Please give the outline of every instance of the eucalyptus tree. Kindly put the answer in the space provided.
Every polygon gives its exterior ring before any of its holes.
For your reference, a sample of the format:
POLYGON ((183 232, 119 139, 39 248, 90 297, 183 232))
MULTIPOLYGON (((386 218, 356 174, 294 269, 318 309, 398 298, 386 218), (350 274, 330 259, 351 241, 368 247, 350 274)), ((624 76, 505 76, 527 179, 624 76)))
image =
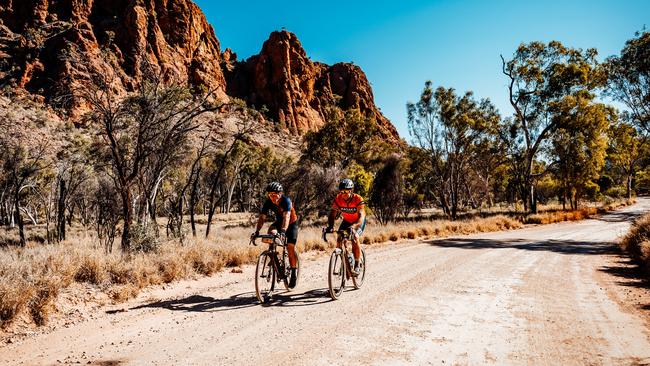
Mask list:
POLYGON ((476 102, 472 92, 467 92, 462 96, 457 96, 453 88, 438 87, 435 91, 431 88, 432 83, 427 81, 419 101, 415 103, 407 103, 408 120, 410 132, 414 139, 415 144, 428 153, 428 163, 434 176, 437 181, 431 182, 437 187, 432 190, 437 192, 436 196, 445 213, 456 219, 459 207, 466 192, 465 181, 473 159, 481 159, 475 152, 479 144, 492 134, 496 134, 501 121, 499 113, 487 98, 476 102))
POLYGON ((594 49, 581 50, 567 47, 556 41, 552 41, 547 44, 540 42, 533 42, 520 45, 511 59, 507 60, 502 56, 502 72, 508 79, 508 94, 510 103, 515 111, 511 128, 514 150, 513 155, 517 169, 522 170, 518 173, 522 178, 522 190, 525 207, 532 212, 537 212, 537 200, 535 192, 535 181, 541 172, 535 171, 535 162, 541 149, 554 134, 562 120, 552 118, 550 108, 565 97, 584 92, 591 92, 604 85, 606 79, 605 74, 595 59, 598 52, 594 49))
POLYGON ((636 38, 628 40, 618 56, 613 56, 608 59, 605 65, 607 69, 609 78, 607 93, 616 100, 622 102, 628 109, 631 122, 642 129, 647 133, 650 133, 650 32, 636 33, 636 38))
POLYGON ((551 107, 552 118, 558 126, 552 137, 552 146, 550 150, 553 161, 553 168, 562 185, 563 206, 568 198, 572 208, 577 209, 579 199, 587 190, 594 190, 598 187, 594 180, 598 179, 605 162, 608 138, 607 134, 609 126, 615 121, 616 114, 613 108, 600 103, 593 103, 588 92, 566 97, 551 107))
POLYGON ((631 199, 632 193, 632 184, 638 168, 644 158, 649 159, 644 154, 648 146, 648 137, 640 132, 633 126, 625 122, 621 122, 612 125, 609 130, 609 144, 607 153, 607 159, 612 168, 616 170, 622 176, 625 181, 626 196, 631 199))

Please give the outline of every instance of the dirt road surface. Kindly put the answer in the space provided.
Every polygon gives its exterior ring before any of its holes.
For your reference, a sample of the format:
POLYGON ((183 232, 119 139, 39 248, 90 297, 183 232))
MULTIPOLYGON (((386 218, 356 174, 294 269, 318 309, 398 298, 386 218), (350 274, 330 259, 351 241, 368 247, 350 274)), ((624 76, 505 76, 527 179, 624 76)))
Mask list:
POLYGON ((278 294, 270 306, 259 306, 253 294, 253 266, 245 266, 242 273, 226 273, 149 290, 128 303, 107 307, 94 319, 0 346, 0 364, 191 365, 400 365, 404 364, 461 365, 631 365, 650 364, 649 301, 647 285, 635 279, 629 266, 610 243, 627 231, 631 218, 650 209, 650 199, 639 199, 637 204, 598 219, 525 228, 521 230, 426 241, 411 241, 367 248, 369 274, 362 290, 347 290, 337 302, 326 295, 328 254, 305 254, 301 281, 296 292, 278 294))

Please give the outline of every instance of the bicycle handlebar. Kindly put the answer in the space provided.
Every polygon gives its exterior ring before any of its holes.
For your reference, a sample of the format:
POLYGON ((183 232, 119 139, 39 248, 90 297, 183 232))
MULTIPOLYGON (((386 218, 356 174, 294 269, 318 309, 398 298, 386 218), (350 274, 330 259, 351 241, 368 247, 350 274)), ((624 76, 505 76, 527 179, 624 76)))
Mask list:
POLYGON ((260 238, 263 239, 271 239, 276 245, 285 246, 286 237, 285 236, 285 240, 278 240, 280 239, 280 235, 266 234, 258 234, 260 235, 252 236, 249 245, 252 245, 257 246, 256 239, 260 238))
POLYGON ((327 234, 332 233, 332 234, 335 233, 339 235, 351 235, 352 233, 352 229, 350 228, 346 230, 336 230, 331 232, 327 232, 326 228, 323 228, 322 231, 322 238, 326 243, 327 241, 327 234))

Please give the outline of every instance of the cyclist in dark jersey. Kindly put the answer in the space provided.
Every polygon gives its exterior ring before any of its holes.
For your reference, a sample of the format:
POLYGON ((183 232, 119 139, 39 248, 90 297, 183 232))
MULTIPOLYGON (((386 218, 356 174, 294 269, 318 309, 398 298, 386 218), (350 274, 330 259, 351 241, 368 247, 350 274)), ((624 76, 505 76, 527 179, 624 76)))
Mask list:
POLYGON ((353 271, 356 276, 360 270, 360 262, 361 252, 359 244, 359 238, 365 229, 366 223, 365 202, 360 195, 353 193, 354 185, 352 180, 345 178, 339 184, 339 193, 334 199, 328 219, 328 226, 326 229, 327 232, 333 232, 334 222, 339 214, 344 218, 338 230, 346 230, 350 229, 354 235, 352 243, 352 249, 355 260, 355 263, 353 271))
POLYGON ((295 210, 289 197, 283 195, 283 188, 281 184, 277 182, 272 182, 266 188, 267 198, 262 206, 255 231, 252 235, 257 236, 262 228, 267 216, 274 215, 275 219, 268 229, 268 234, 276 234, 286 237, 291 273, 289 281, 289 287, 293 288, 296 284, 296 272, 297 258, 295 250, 295 246, 297 242, 298 230, 297 216, 295 210))

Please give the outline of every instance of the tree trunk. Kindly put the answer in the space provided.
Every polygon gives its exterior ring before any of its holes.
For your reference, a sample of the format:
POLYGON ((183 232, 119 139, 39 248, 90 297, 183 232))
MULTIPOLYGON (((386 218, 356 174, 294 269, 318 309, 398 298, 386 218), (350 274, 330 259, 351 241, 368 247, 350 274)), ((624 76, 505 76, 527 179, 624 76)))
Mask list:
POLYGON ((155 234, 158 238, 159 235, 159 228, 157 223, 156 204, 156 200, 160 185, 163 179, 164 175, 160 173, 160 175, 157 179, 155 184, 147 200, 147 206, 149 217, 153 226, 155 234))
POLYGON ((632 198, 631 193, 632 195, 632 187, 631 189, 632 183, 632 175, 628 175, 627 177, 626 186, 626 193, 627 199, 631 199, 632 198))
MULTIPOLYGON (((191 228, 193 237, 196 237, 195 211, 195 209, 197 202, 198 188, 199 174, 197 173, 196 177, 192 184, 192 188, 190 194, 189 207, 191 228)), ((207 233, 206 236, 207 238, 207 233)))
POLYGON ((65 226, 65 209, 66 187, 65 180, 62 179, 60 182, 59 191, 59 198, 57 206, 57 240, 62 241, 66 239, 65 226))
POLYGON ((20 210, 19 189, 17 186, 14 197, 15 203, 14 201, 15 207, 15 219, 18 226, 19 232, 20 244, 21 248, 26 246, 26 242, 24 230, 24 226, 20 210))
POLYGON ((132 193, 127 189, 123 189, 122 195, 123 205, 123 218, 124 222, 121 240, 121 247, 124 254, 130 252, 131 246, 130 240, 131 238, 131 228, 133 216, 133 209, 131 199, 132 193))

